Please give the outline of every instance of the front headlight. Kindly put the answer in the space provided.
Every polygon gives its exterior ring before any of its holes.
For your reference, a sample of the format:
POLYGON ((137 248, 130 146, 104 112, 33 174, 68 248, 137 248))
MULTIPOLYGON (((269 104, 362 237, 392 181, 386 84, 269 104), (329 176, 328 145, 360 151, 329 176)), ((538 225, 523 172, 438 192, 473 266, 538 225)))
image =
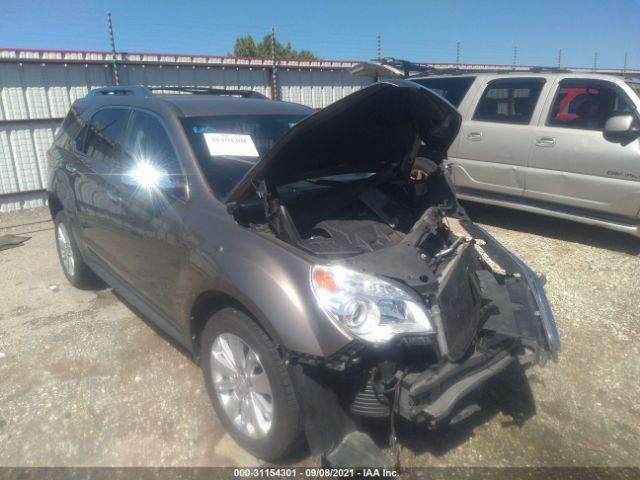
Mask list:
POLYGON ((373 276, 356 272, 340 266, 315 266, 311 273, 312 290, 320 307, 336 324, 362 340, 374 343, 384 343, 398 334, 406 333, 427 334, 434 333, 433 327, 424 309, 420 298, 389 282, 373 276))

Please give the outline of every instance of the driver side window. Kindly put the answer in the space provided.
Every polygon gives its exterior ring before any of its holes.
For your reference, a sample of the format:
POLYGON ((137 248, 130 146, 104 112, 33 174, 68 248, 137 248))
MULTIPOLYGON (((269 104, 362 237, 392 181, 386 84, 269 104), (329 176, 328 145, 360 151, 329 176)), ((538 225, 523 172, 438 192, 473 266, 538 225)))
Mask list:
MULTIPOLYGON (((172 175, 180 174, 181 170, 178 159, 171 141, 163 125, 155 116, 141 111, 134 110, 131 119, 125 142, 125 147, 130 156, 127 160, 135 164, 145 163, 164 173, 172 175)), ((123 165, 123 169, 128 170, 136 165, 123 165)))
POLYGON ((634 113, 634 106, 622 91, 602 81, 593 81, 579 79, 562 81, 559 86, 552 106, 549 119, 547 123, 548 126, 602 131, 608 119, 614 116, 634 113))

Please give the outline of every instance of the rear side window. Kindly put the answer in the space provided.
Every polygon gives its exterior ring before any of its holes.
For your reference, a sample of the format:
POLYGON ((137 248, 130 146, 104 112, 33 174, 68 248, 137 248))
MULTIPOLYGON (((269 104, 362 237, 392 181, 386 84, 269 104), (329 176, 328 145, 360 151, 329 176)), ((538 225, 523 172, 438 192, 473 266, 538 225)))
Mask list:
POLYGON ((529 124, 544 83, 543 79, 503 79, 490 82, 476 108, 473 118, 474 120, 514 124, 529 124))
POLYGON ((82 122, 80 113, 76 107, 72 106, 69 112, 63 121, 59 134, 64 146, 69 146, 70 143, 76 140, 82 129, 82 122))
POLYGON ((123 169, 135 168, 138 164, 149 164, 159 171, 170 174, 176 174, 181 172, 178 159, 170 139, 162 123, 153 115, 140 111, 133 110, 129 128, 127 133, 125 145, 129 155, 125 160, 128 164, 121 165, 123 169))
POLYGON ((547 124, 551 126, 592 130, 603 130, 606 122, 612 116, 628 114, 634 114, 634 106, 623 92, 610 83, 596 80, 570 79, 561 82, 556 93, 547 124))
POLYGON ((413 81, 433 91, 444 98, 456 107, 458 107, 475 79, 475 77, 460 77, 456 78, 438 78, 418 79, 413 81))
POLYGON ((122 147, 130 111, 124 108, 106 108, 97 112, 90 120, 86 134, 86 139, 84 143, 83 152, 88 156, 97 161, 106 163, 113 167, 118 164, 124 152, 122 147))

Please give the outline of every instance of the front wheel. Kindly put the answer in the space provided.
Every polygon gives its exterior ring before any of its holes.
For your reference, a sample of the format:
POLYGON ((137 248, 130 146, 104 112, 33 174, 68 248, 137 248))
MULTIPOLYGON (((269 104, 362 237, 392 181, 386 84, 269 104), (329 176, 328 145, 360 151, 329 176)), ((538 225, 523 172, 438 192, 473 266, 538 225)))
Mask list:
POLYGON ((216 413, 227 430, 237 443, 255 456, 267 460, 276 460, 290 452, 301 435, 300 411, 289 374, 274 344, 262 329, 249 317, 236 309, 228 308, 220 311, 211 317, 204 330, 202 338, 202 361, 205 380, 216 413))

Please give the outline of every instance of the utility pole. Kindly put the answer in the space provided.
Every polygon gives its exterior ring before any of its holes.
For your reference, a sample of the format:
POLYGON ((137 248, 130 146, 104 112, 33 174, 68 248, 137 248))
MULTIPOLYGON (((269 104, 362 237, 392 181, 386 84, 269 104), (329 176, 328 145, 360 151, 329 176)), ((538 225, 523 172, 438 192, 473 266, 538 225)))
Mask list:
POLYGON ((562 49, 559 49, 558 52, 558 68, 561 68, 562 64, 562 49))
POLYGON ((272 100, 278 100, 277 70, 276 44, 275 29, 273 26, 271 29, 271 42, 272 64, 272 77, 271 79, 272 83, 271 87, 272 91, 272 100))
POLYGON ((382 58, 381 51, 381 36, 378 32, 377 37, 377 61, 380 62, 381 62, 382 58))
POLYGON ((116 50, 114 36, 113 32, 111 12, 107 12, 107 19, 108 33, 111 47, 112 59, 112 84, 119 86, 119 79, 117 66, 116 59, 116 50))
POLYGON ((456 42, 456 67, 459 67, 460 61, 460 41, 456 42))
POLYGON ((628 60, 628 54, 629 53, 625 52, 624 61, 623 72, 623 76, 626 75, 627 66, 628 60))
POLYGON ((512 66, 515 68, 517 64, 517 47, 514 47, 513 49, 512 66))
POLYGON ((597 69, 598 59, 598 54, 596 51, 594 55, 593 68, 594 73, 597 69))

